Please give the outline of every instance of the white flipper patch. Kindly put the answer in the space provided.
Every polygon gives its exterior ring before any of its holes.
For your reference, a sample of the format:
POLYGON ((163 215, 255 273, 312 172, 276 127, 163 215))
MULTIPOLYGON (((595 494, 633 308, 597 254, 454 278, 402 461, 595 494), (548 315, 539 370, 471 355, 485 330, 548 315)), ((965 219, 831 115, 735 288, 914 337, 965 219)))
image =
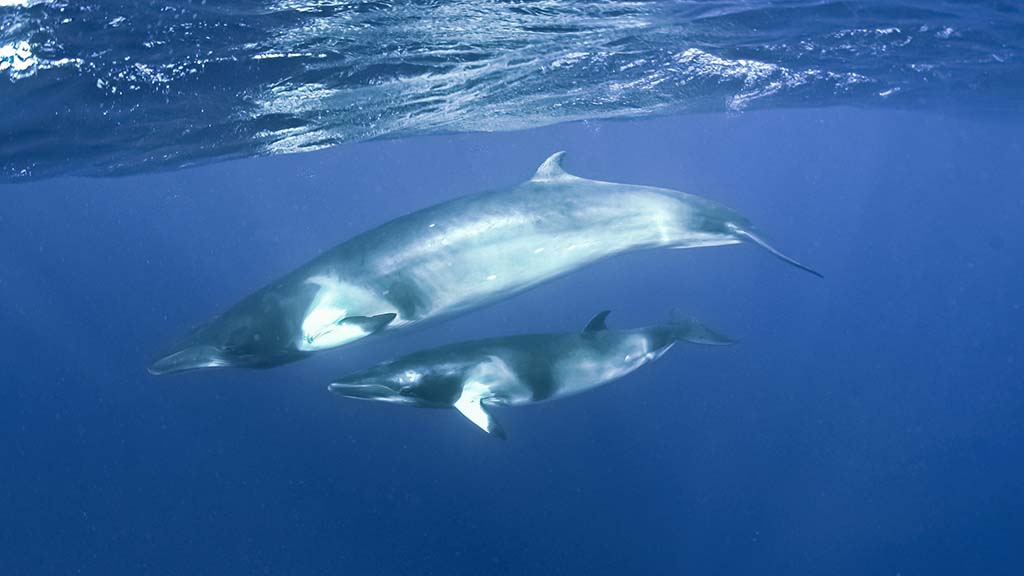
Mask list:
POLYGON ((500 438, 505 438, 504 430, 497 421, 490 413, 486 404, 486 397, 484 396, 488 391, 487 387, 477 382, 468 382, 464 385, 462 393, 454 404, 455 408, 470 421, 486 432, 500 438))

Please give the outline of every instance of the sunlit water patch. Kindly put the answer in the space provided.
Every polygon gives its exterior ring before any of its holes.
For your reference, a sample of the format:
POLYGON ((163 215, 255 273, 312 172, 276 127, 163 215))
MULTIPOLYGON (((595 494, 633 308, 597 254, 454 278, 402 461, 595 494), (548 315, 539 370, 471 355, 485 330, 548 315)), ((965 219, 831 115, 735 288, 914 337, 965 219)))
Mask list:
POLYGON ((437 132, 511 130, 573 120, 719 110, 739 112, 763 107, 845 105, 1015 111, 1022 104, 1024 17, 1016 2, 726 2, 385 1, 277 0, 222 2, 73 2, 69 0, 0 0, 0 172, 6 180, 64 174, 112 174, 171 168, 217 159, 310 150, 343 142, 437 132))

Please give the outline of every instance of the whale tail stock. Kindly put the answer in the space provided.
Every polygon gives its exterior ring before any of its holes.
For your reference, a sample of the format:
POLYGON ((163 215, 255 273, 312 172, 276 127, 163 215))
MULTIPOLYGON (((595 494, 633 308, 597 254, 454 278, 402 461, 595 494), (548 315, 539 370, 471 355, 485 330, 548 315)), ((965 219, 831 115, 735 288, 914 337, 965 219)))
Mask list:
POLYGON ((677 340, 698 344, 719 346, 732 344, 737 341, 706 326, 695 319, 681 316, 678 311, 673 310, 667 325, 671 332, 671 336, 677 340))
MULTIPOLYGON (((763 248, 788 264, 821 278, 824 276, 817 271, 784 254, 769 244, 758 235, 750 230, 748 221, 732 211, 704 200, 693 200, 709 211, 713 224, 714 232, 720 232, 732 236, 737 240, 751 242, 763 248), (725 229, 720 229, 723 224, 725 229)), ((577 181, 582 179, 566 171, 563 166, 566 152, 560 151, 553 154, 542 163, 530 181, 536 183, 564 183, 577 181)), ((675 248, 688 248, 691 244, 686 244, 675 248)))
MULTIPOLYGON (((675 340, 707 345, 727 345, 735 343, 735 340, 719 333, 709 328, 698 321, 692 318, 682 316, 675 308, 670 315, 670 319, 664 326, 669 329, 669 336, 675 340)), ((585 334, 591 334, 607 330, 606 319, 610 312, 609 310, 603 310, 595 315, 586 326, 583 332, 585 334)))

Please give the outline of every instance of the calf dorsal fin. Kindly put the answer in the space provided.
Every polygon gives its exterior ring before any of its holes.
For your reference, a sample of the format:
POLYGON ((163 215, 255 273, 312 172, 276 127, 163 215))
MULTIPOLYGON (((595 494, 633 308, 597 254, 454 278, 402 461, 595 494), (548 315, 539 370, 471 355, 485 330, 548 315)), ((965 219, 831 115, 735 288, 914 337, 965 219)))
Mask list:
POLYGON ((584 333, 589 333, 607 330, 606 319, 610 312, 609 310, 604 310, 595 315, 589 322, 584 329, 584 333))

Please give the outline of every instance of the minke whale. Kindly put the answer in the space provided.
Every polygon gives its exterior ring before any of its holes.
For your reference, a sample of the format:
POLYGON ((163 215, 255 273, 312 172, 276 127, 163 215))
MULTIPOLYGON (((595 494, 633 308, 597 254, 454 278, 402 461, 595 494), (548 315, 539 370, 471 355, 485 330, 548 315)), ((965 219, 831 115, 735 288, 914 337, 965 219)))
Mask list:
POLYGON ((570 396, 616 380, 657 359, 679 341, 716 345, 731 344, 732 340, 692 320, 676 321, 660 325, 624 330, 608 330, 605 323, 609 311, 603 311, 594 317, 581 333, 519 335, 458 343, 418 352, 332 382, 329 389, 346 397, 431 408, 454 408, 474 424, 488 433, 504 438, 505 432, 492 413, 493 406, 515 406, 570 396))
POLYGON ((348 344, 375 333, 405 327, 498 301, 594 262, 620 253, 653 248, 681 249, 748 242, 761 246, 786 262, 819 276, 816 272, 767 245, 744 216, 708 200, 668 189, 590 180, 572 175, 562 168, 563 151, 548 157, 531 179, 513 188, 466 196, 405 215, 348 240, 240 301, 226 312, 192 332, 150 366, 150 373, 161 374, 211 367, 270 367, 290 362, 316 352, 348 344))

